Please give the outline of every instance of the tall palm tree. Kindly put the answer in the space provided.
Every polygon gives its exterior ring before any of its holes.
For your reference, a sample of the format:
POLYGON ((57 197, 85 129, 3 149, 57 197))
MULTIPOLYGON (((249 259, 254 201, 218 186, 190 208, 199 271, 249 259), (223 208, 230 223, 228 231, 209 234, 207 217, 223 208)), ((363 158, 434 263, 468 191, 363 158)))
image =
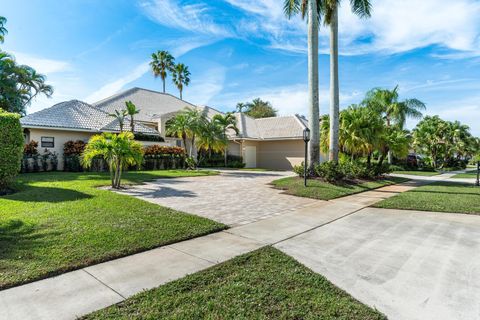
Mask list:
POLYGON ((123 132, 124 126, 125 118, 127 115, 127 114, 126 110, 120 110, 122 111, 116 110, 115 109, 114 113, 111 113, 108 115, 114 118, 118 121, 120 129, 120 132, 123 132))
MULTIPOLYGON (((224 115, 218 114, 215 115, 212 120, 218 124, 222 129, 224 138, 227 142, 227 131, 232 130, 238 135, 239 131, 238 127, 236 125, 237 120, 234 114, 230 113, 228 113, 224 115)), ((228 143, 223 150, 224 154, 224 160, 225 168, 227 165, 227 153, 228 143)))
POLYGON ((319 163, 320 159, 320 152, 319 113, 319 97, 318 74, 318 42, 319 22, 321 15, 321 11, 324 7, 321 0, 284 0, 284 12, 288 18, 300 13, 303 19, 307 18, 308 28, 308 112, 309 128, 311 132, 311 139, 309 145, 309 165, 311 171, 315 164, 319 163))
MULTIPOLYGON (((403 101, 399 101, 398 85, 392 90, 376 88, 368 92, 362 104, 368 107, 382 115, 386 123, 387 128, 394 127, 403 131, 407 117, 408 118, 421 119, 423 115, 421 111, 426 109, 426 105, 418 99, 407 99, 403 101)), ((392 164, 392 153, 388 150, 391 148, 387 145, 388 158, 388 162, 392 164)))
POLYGON ((7 35, 7 29, 3 26, 6 24, 7 20, 5 17, 1 16, 0 17, 0 43, 3 43, 4 41, 4 37, 6 33, 7 35))
MULTIPOLYGON (((324 22, 330 29, 330 123, 330 137, 329 160, 338 162, 339 146, 338 144, 339 138, 339 83, 338 64, 339 66, 338 53, 338 8, 341 0, 323 0, 321 4, 325 7, 323 11, 325 15, 324 22)), ((352 12, 362 18, 370 17, 371 13, 371 4, 370 0, 350 0, 352 12)))
POLYGON ((237 103, 236 107, 236 111, 240 113, 242 113, 244 109, 247 109, 248 107, 246 103, 240 102, 238 103, 237 103))
POLYGON ((188 68, 185 64, 181 63, 180 63, 176 65, 175 66, 172 72, 173 83, 176 85, 179 91, 180 95, 180 99, 183 99, 182 95, 184 87, 184 86, 188 86, 190 82, 190 77, 191 73, 189 72, 188 68))
POLYGON ((134 116, 140 112, 136 107, 131 101, 127 101, 125 102, 126 108, 126 113, 129 117, 130 115, 130 128, 132 133, 134 133, 134 116))
POLYGON ((163 83, 163 92, 165 93, 166 87, 165 89, 166 79, 169 72, 173 72, 174 66, 175 68, 174 57, 167 51, 156 51, 158 52, 151 55, 152 59, 150 63, 155 78, 160 77, 163 83))
POLYGON ((188 156, 187 151, 187 136, 189 129, 189 125, 190 125, 188 116, 184 113, 178 113, 174 117, 167 121, 166 125, 167 127, 166 134, 169 136, 181 138, 183 143, 185 156, 188 156))
POLYGON ((195 144, 196 137, 200 134, 202 129, 204 125, 207 120, 205 114, 197 108, 193 108, 187 107, 183 112, 186 116, 188 123, 187 137, 191 139, 191 142, 189 152, 189 156, 192 157, 193 155, 193 151, 195 144))

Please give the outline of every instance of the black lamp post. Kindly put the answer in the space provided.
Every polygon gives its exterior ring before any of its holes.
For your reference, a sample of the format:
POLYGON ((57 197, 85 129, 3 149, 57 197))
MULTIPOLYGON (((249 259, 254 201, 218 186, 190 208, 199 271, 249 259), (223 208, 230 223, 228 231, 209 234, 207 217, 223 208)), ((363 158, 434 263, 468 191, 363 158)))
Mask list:
POLYGON ((307 160, 308 152, 308 143, 310 140, 310 130, 309 128, 305 128, 303 131, 303 139, 305 143, 305 150, 304 169, 304 185, 306 188, 307 184, 307 168, 308 164, 307 160))
POLYGON ((480 186, 480 160, 478 161, 477 162, 477 173, 476 186, 480 186))

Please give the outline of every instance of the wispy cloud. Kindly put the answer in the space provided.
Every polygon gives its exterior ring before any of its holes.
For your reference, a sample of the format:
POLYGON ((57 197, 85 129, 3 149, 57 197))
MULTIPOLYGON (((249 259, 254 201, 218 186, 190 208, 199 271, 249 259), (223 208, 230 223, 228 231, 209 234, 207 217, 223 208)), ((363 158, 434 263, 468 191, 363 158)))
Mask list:
POLYGON ((41 57, 34 55, 25 53, 17 52, 12 52, 19 64, 24 64, 33 67, 36 71, 47 75, 50 74, 63 72, 70 71, 72 67, 68 62, 64 61, 41 57))
POLYGON ((214 97, 218 95, 222 91, 224 87, 225 78, 226 74, 226 67, 217 66, 216 67, 204 70, 203 74, 198 75, 192 82, 190 86, 185 89, 184 96, 187 101, 191 101, 196 104, 201 105, 208 105, 214 97))
POLYGON ((170 27, 196 33, 219 37, 227 37, 231 35, 231 32, 224 26, 215 22, 215 15, 210 12, 207 4, 201 3, 191 4, 173 0, 150 0, 146 1, 143 1, 140 5, 146 14, 153 20, 160 24, 170 27))

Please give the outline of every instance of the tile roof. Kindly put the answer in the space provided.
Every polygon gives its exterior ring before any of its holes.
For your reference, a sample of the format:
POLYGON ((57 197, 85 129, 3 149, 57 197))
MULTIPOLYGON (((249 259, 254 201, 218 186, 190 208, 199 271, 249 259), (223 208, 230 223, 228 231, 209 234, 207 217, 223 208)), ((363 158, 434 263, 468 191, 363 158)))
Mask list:
POLYGON ((237 121, 237 126, 240 132, 239 136, 243 138, 264 140, 275 139, 294 139, 303 137, 303 131, 306 125, 306 120, 297 115, 293 116, 274 117, 255 119, 245 114, 236 113, 237 121))

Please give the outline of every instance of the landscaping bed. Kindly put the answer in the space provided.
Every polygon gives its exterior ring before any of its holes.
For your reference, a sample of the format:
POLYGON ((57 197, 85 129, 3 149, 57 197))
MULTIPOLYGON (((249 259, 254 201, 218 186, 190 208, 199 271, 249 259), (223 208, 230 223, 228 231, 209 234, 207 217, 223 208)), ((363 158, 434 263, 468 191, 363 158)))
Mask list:
POLYGON ((436 182, 400 194, 388 199, 386 199, 373 205, 375 207, 381 208, 415 210, 441 212, 461 213, 470 214, 480 214, 480 187, 476 187, 471 184, 466 184, 451 182, 436 182))
MULTIPOLYGON (((128 196, 97 188, 110 184, 109 174, 105 173, 79 173, 52 172, 48 173, 23 174, 18 177, 16 193, 0 197, 0 289, 28 282, 93 264, 224 229, 225 225, 200 217, 183 213, 128 196)), ((210 171, 196 171, 171 170, 167 171, 132 172, 124 174, 125 183, 136 183, 159 178, 169 178, 187 176, 203 176, 217 173, 210 171)))
POLYGON ((336 287, 322 276, 313 272, 290 257, 271 247, 267 247, 238 257, 219 265, 172 282, 154 289, 139 294, 121 303, 88 315, 83 319, 373 319, 387 319, 383 314, 361 303, 342 290, 336 287))
POLYGON ((395 177, 391 177, 374 180, 367 180, 345 181, 337 183, 330 183, 318 178, 307 180, 307 187, 304 187, 304 182, 303 178, 297 177, 289 177, 273 181, 272 183, 275 188, 283 190, 288 194, 322 200, 329 200, 378 188, 407 181, 409 179, 395 177))

